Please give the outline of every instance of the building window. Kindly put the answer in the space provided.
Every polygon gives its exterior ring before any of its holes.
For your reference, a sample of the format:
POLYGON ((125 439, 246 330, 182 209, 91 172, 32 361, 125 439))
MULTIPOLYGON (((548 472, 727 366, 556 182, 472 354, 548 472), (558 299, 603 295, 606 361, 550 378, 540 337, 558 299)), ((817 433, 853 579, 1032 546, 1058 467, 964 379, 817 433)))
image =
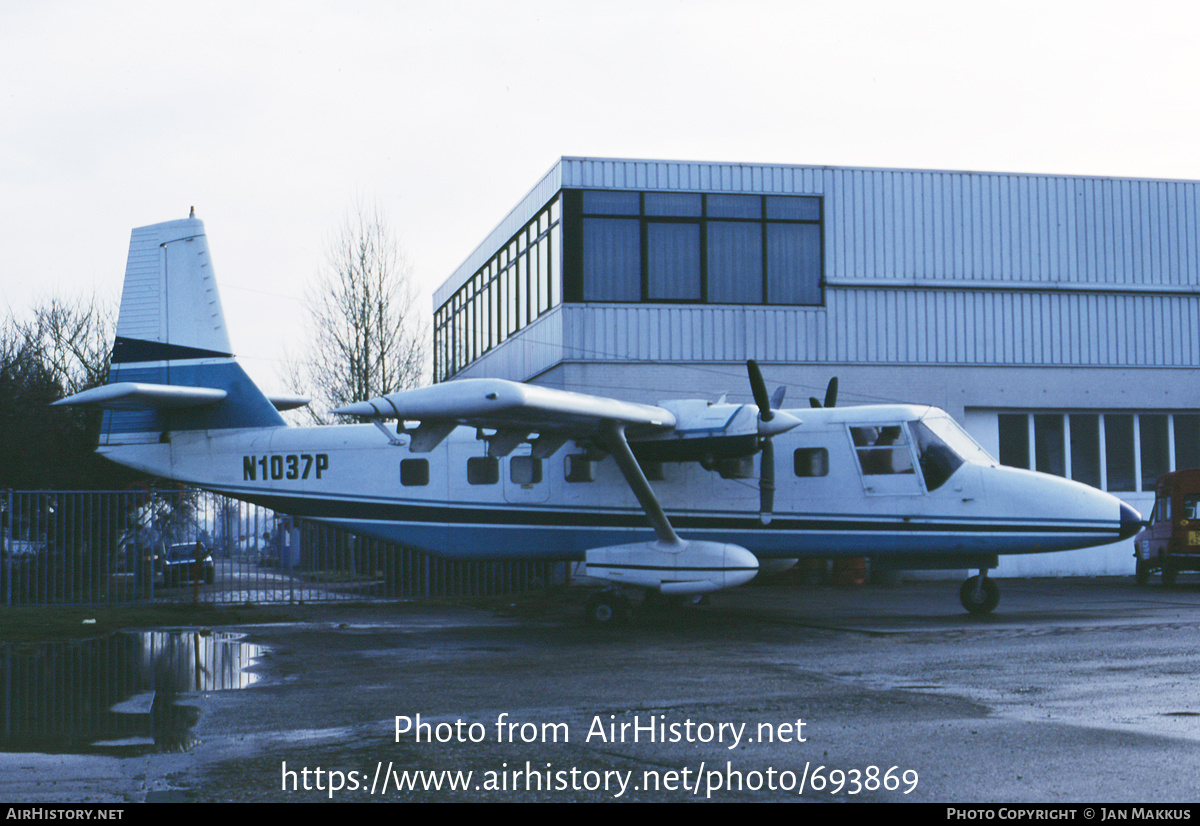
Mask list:
POLYGON ((822 198, 811 196, 777 196, 584 190, 564 190, 564 300, 571 302, 637 302, 731 304, 815 305, 823 304, 822 198))
POLYGON ((1027 414, 999 414, 999 460, 1002 465, 1026 469, 1030 469, 1029 458, 1029 427, 1027 414))
POLYGON ((1105 467, 1106 473, 1105 490, 1133 491, 1137 489, 1135 483, 1136 474, 1135 469, 1134 416, 1130 414, 1113 414, 1103 416, 1105 438, 1103 442, 1106 455, 1105 467))
POLYGON ((1066 477, 1064 430, 1062 414, 1037 414, 1032 417, 1034 421, 1035 455, 1036 459, 1035 466, 1036 471, 1066 477))
POLYGON ((1095 414, 1070 414, 1069 419, 1070 435, 1069 439, 1071 462, 1071 479, 1099 489, 1102 485, 1100 466, 1101 456, 1099 442, 1099 416, 1095 414))
POLYGON ((613 218, 586 218, 583 222, 583 230, 585 238, 584 267, 587 271, 605 273, 607 277, 589 282, 584 285, 584 301, 641 301, 641 270, 640 225, 637 220, 613 218))
POLYGON ((1200 466, 1200 415, 1157 413, 999 413, 998 418, 1000 464, 1055 474, 1113 492, 1153 491, 1158 478, 1167 472, 1200 466))
POLYGON ((701 297, 700 223, 669 223, 651 222, 646 225, 647 245, 647 265, 646 298, 650 301, 699 301, 701 297))
MULTIPOLYGON (((511 238, 434 313, 434 381, 444 381, 518 331, 561 303, 561 225, 559 200, 557 195, 511 238)), ((623 254, 629 239, 616 238, 606 246, 613 254, 623 254)), ((619 272, 622 262, 605 261, 598 265, 619 272)), ((606 245, 598 243, 594 252, 604 256, 606 245)), ((617 228, 605 225, 596 231, 616 232, 617 228)))

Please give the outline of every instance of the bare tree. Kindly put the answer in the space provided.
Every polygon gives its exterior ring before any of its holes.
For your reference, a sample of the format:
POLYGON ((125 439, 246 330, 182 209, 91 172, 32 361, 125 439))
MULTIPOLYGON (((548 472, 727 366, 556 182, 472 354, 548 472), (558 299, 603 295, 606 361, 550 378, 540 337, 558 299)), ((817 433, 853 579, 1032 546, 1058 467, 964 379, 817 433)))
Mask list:
POLYGON ((65 395, 103 384, 107 377, 114 313, 112 306, 91 298, 71 300, 53 297, 40 303, 20 319, 11 313, 0 322, 0 431, 6 435, 0 446, 0 487, 73 489, 119 487, 135 476, 93 455, 101 421, 99 411, 49 406, 65 395))
POLYGON ((311 350, 303 363, 286 368, 317 401, 313 416, 322 421, 326 409, 418 386, 423 380, 426 358, 426 328, 415 305, 411 266, 377 207, 358 203, 328 245, 326 261, 309 296, 311 350))
POLYGON ((28 319, 10 322, 25 347, 38 354, 39 360, 69 394, 104 384, 107 379, 115 320, 114 306, 93 297, 69 299, 53 296, 36 305, 28 319))

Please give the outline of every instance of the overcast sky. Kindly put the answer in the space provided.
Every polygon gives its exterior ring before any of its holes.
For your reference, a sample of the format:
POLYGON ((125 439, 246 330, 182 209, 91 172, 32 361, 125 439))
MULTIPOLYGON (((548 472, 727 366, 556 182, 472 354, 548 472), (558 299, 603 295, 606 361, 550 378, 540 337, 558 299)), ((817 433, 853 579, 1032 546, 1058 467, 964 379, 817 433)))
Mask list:
POLYGON ((95 292, 114 301, 119 293, 131 227, 186 217, 191 205, 205 222, 234 347, 266 390, 285 390, 275 367, 285 350, 302 348, 305 286, 320 265, 326 243, 356 198, 374 201, 387 214, 415 268, 427 316, 433 291, 561 155, 1053 173, 1200 179, 1197 93, 1200 4, 1087 2, 709 2, 670 0, 544 2, 92 2, 0 0, 0 304, 21 313, 40 297, 95 292))

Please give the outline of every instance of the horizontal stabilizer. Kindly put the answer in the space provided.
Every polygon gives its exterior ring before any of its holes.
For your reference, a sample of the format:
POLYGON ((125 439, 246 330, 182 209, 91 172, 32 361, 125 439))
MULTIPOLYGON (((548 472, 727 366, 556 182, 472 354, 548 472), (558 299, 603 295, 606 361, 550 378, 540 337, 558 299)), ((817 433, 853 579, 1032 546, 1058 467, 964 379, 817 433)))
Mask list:
POLYGON ((227 391, 214 388, 155 384, 135 382, 117 382, 78 393, 53 403, 57 405, 96 406, 106 409, 133 409, 186 408, 210 405, 224 400, 228 395, 227 391))
POLYGON ((267 397, 276 410, 283 411, 301 408, 307 405, 311 402, 311 397, 299 395, 271 395, 267 397))

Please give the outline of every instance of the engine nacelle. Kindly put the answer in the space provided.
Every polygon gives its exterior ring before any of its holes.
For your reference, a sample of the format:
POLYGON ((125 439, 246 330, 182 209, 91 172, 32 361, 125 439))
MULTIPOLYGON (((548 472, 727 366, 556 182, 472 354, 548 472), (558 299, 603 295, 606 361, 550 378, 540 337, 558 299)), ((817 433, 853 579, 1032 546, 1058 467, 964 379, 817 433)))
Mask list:
POLYGON ((798 563, 799 558, 772 558, 759 561, 760 573, 769 574, 781 573, 791 569, 798 563))
POLYGON ((741 585, 751 580, 758 572, 758 559, 742 546, 706 541, 684 541, 676 545, 660 542, 636 543, 591 549, 586 552, 587 575, 630 586, 656 589, 665 594, 700 594, 741 585))

